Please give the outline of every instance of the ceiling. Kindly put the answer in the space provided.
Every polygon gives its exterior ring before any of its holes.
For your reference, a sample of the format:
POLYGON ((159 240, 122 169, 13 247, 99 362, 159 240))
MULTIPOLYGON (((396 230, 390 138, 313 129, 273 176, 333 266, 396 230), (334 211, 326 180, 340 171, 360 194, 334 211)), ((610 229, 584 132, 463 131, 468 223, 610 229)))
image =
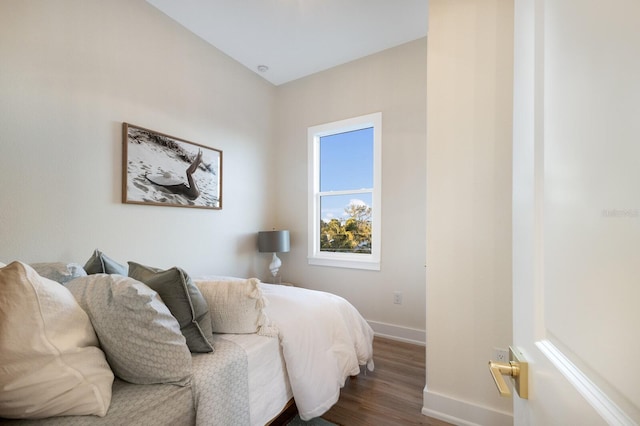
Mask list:
POLYGON ((427 32, 428 0, 179 0, 146 0, 151 4, 182 25, 214 46, 275 85, 279 85, 425 36, 427 32), (266 66, 267 70, 260 71, 259 66, 266 66))

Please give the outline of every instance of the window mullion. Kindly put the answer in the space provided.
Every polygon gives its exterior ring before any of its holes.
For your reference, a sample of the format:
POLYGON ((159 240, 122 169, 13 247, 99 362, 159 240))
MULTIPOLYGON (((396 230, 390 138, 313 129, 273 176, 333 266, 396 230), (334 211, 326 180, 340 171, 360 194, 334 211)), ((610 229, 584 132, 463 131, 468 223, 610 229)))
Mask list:
POLYGON ((333 196, 343 195, 358 194, 362 194, 373 193, 373 188, 364 188, 362 189, 347 190, 333 191, 323 191, 325 192, 318 191, 317 194, 320 197, 324 196, 328 196, 335 195, 333 196))

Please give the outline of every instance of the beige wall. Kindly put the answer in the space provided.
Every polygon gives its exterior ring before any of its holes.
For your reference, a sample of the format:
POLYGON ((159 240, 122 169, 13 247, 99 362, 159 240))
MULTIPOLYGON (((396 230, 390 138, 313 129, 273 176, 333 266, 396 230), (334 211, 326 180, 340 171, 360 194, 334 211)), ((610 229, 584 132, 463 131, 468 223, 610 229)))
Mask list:
POLYGON ((511 425, 511 399, 499 397, 488 371, 487 363, 495 347, 507 348, 511 343, 511 161, 513 34, 513 2, 509 0, 431 0, 429 16, 427 90, 428 125, 427 140, 427 383, 425 390, 423 412, 459 424, 511 425))
POLYGON ((509 401, 497 398, 485 365, 494 347, 510 344, 510 198, 511 2, 496 0, 430 1, 429 69, 426 73, 427 40, 420 40, 275 88, 167 18, 144 1, 4 0, 0 5, 0 182, 0 261, 84 261, 96 246, 121 261, 134 260, 163 267, 178 264, 195 274, 214 273, 266 277, 267 256, 255 252, 255 232, 273 227, 292 230, 292 251, 282 255, 284 279, 317 289, 332 291, 349 299, 378 329, 410 339, 423 339, 426 321, 428 335, 426 409, 444 415, 486 416, 486 425, 510 410, 509 401), (383 235, 382 270, 378 272, 308 266, 306 261, 307 189, 307 126, 378 111, 383 112, 383 235), (121 205, 121 123, 125 121, 224 150, 224 207, 221 211, 121 205), (403 291, 404 305, 392 304, 393 291, 403 291), (425 257, 428 265, 427 317, 425 321, 425 257), (430 100, 427 111, 427 74, 430 100))
POLYGON ((211 273, 247 275, 256 274, 255 233, 266 226, 273 214, 274 203, 268 193, 268 166, 274 156, 272 142, 274 87, 192 34, 142 0, 56 0, 3 0, 0 4, 0 234, 0 260, 84 262, 97 246, 119 261, 133 260, 162 267, 181 265, 194 274, 211 273), (124 121, 224 150, 224 207, 222 211, 130 205, 121 205, 121 126, 124 121))
POLYGON ((425 206, 426 92, 426 39, 421 39, 278 87, 278 111, 276 128, 277 172, 272 191, 277 200, 278 220, 272 226, 291 229, 292 251, 283 255, 283 279, 311 288, 333 292, 346 298, 382 333, 391 332, 409 339, 424 340, 425 298, 425 206), (382 111, 382 254, 380 271, 368 271, 307 265, 307 127, 370 113, 382 111), (403 292, 403 305, 393 305, 393 291, 403 292), (387 328, 386 323, 396 327, 387 328))
POLYGON ((268 256, 255 252, 256 231, 284 226, 292 230, 292 251, 282 255, 284 279, 309 287, 331 291, 350 299, 381 332, 424 342, 425 221, 426 40, 419 40, 276 88, 189 32, 143 1, 8 0, 0 3, 0 95, 0 177, 3 185, 0 194, 0 261, 85 261, 96 246, 119 261, 133 260, 161 267, 180 265, 195 275, 208 273, 268 277, 268 256), (307 180, 306 127, 376 111, 383 111, 383 236, 382 271, 377 272, 307 266, 306 260, 307 180), (124 121, 224 150, 224 203, 222 211, 130 205, 121 204, 121 125, 124 121), (403 292, 403 305, 392 304, 393 291, 403 292))

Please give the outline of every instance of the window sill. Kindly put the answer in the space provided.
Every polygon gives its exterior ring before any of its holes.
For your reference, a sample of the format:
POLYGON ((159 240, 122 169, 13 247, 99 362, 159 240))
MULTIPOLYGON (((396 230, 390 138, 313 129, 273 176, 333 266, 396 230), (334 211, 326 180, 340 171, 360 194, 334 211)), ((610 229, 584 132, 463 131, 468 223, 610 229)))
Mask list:
POLYGON ((380 261, 365 261, 359 260, 327 258, 313 257, 308 257, 308 261, 309 265, 335 267, 355 269, 369 270, 376 271, 380 271, 380 261))

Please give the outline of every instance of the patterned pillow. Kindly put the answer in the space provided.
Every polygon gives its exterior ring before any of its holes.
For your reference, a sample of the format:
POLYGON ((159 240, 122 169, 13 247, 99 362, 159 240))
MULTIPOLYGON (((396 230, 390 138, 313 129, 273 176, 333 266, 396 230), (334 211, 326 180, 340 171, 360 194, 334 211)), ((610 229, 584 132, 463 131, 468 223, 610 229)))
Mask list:
POLYGON ((134 262, 129 262, 129 276, 144 283, 157 292, 178 322, 182 333, 185 337, 189 348, 191 352, 210 352, 214 350, 212 341, 213 333, 211 326, 211 319, 207 303, 200 292, 186 272, 180 268, 174 267, 164 271, 159 269, 141 265, 134 262))
POLYGON ((156 292, 142 283, 130 278, 117 275, 108 275, 98 274, 76 279, 68 283, 67 287, 75 297, 89 316, 113 371, 120 378, 129 382, 139 384, 164 383, 186 384, 191 374, 191 356, 177 322, 156 292))
POLYGON ((208 304, 212 321, 213 332, 220 333, 241 334, 256 333, 267 336, 277 336, 278 332, 277 328, 271 324, 264 310, 267 302, 260 287, 260 281, 255 278, 244 280, 233 279, 227 280, 196 280, 195 282, 208 304))
POLYGON ((104 253, 97 249, 96 249, 83 267, 88 275, 101 273, 110 274, 115 274, 127 276, 127 266, 119 263, 105 255, 104 253))
POLYGON ((41 263, 33 263, 29 265, 41 276, 52 280, 64 285, 65 284, 73 279, 87 275, 86 271, 84 270, 82 266, 76 263, 50 262, 45 262, 41 263))
POLYGON ((98 346, 98 340, 87 315, 78 304, 68 289, 58 283, 40 276, 29 265, 19 262, 14 262, 0 270, 0 417, 13 418, 38 418, 67 415, 105 415, 111 403, 113 375, 103 353, 98 346))

